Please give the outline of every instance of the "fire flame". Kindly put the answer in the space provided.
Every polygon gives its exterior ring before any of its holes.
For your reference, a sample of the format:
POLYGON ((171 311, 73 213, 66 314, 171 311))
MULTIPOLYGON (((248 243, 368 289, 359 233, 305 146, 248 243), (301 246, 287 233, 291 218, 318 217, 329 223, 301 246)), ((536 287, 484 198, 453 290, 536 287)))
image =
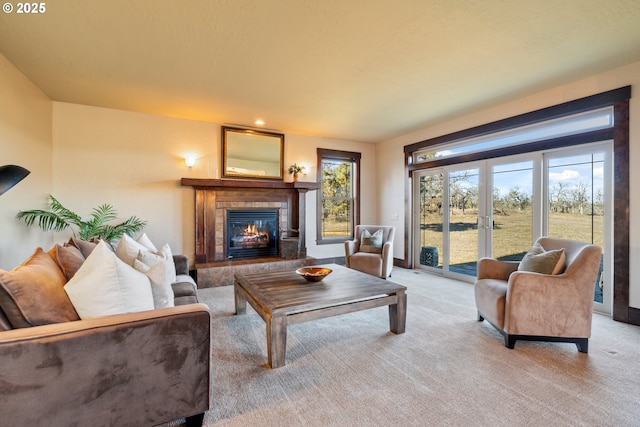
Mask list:
POLYGON ((241 235, 246 237, 248 239, 265 239, 269 242, 269 235, 268 231, 261 230, 254 224, 248 224, 241 235))

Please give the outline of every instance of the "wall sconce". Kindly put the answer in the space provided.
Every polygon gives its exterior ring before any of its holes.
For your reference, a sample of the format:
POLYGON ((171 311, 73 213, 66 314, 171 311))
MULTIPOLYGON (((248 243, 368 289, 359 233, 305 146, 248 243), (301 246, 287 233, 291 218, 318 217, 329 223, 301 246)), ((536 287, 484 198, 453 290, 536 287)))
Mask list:
POLYGON ((304 162, 301 162, 300 165, 302 168, 302 172, 301 172, 305 177, 310 172, 311 168, 311 167, 308 163, 304 162))
POLYGON ((184 158, 185 164, 187 167, 191 168, 195 165, 196 161, 196 157, 191 155, 189 155, 184 158))

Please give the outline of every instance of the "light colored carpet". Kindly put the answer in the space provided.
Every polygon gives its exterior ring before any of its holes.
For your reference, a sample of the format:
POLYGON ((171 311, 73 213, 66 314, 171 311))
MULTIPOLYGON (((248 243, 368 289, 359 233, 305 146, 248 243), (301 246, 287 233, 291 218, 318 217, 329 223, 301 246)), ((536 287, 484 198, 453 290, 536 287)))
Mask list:
POLYGON ((388 309, 384 307, 291 326, 288 331, 286 366, 276 369, 267 368, 265 322, 248 306, 246 315, 234 316, 233 287, 222 287, 199 290, 200 299, 212 308, 213 361, 211 410, 204 415, 206 426, 472 426, 552 425, 575 426, 636 426, 640 424, 640 327, 623 324, 595 314, 589 355, 578 353, 575 344, 518 342, 512 351, 504 347, 502 336, 486 322, 477 322, 472 285, 412 270, 394 269, 392 280, 408 287, 408 309, 406 333, 399 336, 389 332, 388 309))

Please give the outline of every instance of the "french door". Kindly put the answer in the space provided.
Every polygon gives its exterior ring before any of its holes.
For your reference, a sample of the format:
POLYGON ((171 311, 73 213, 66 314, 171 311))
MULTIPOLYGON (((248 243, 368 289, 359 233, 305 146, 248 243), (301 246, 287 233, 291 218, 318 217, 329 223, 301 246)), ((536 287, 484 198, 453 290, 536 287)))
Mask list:
POLYGON ((415 177, 414 199, 417 203, 414 212, 414 224, 417 224, 415 259, 414 264, 426 269, 443 273, 465 280, 470 277, 475 277, 478 257, 480 256, 481 228, 478 221, 484 211, 484 197, 480 183, 482 164, 467 164, 463 166, 451 167, 416 172, 415 177))
POLYGON ((548 189, 544 202, 545 219, 544 228, 545 234, 554 237, 590 242, 601 247, 603 251, 598 277, 594 289, 594 310, 610 315, 612 306, 613 260, 613 202, 612 141, 583 147, 552 152, 544 154, 544 187, 548 189))
POLYGON ((520 261, 537 237, 545 235, 594 243, 602 247, 604 253, 598 281, 594 285, 594 302, 596 310, 609 313, 611 309, 612 257, 612 143, 599 143, 572 148, 500 158, 480 162, 414 171, 413 208, 413 241, 414 267, 470 282, 476 277, 478 258, 487 256, 503 260, 520 261))

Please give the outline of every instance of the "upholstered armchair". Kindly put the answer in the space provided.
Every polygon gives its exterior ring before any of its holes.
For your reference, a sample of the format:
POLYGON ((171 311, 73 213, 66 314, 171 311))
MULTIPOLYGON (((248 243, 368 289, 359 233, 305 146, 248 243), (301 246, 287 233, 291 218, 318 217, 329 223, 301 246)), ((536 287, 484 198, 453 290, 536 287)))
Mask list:
POLYGON ((385 279, 390 276, 393 266, 393 241, 395 233, 395 226, 356 225, 355 230, 355 240, 345 241, 345 255, 347 267, 385 279))
POLYGON ((575 343, 580 352, 587 353, 591 331, 594 289, 600 266, 601 248, 595 245, 569 240, 541 237, 537 241, 545 251, 564 249, 564 267, 559 274, 544 274, 528 271, 518 271, 519 263, 500 261, 484 257, 478 261, 477 278, 474 287, 475 297, 479 321, 486 320, 496 328, 504 337, 505 346, 513 349, 517 340, 562 342, 575 343))

